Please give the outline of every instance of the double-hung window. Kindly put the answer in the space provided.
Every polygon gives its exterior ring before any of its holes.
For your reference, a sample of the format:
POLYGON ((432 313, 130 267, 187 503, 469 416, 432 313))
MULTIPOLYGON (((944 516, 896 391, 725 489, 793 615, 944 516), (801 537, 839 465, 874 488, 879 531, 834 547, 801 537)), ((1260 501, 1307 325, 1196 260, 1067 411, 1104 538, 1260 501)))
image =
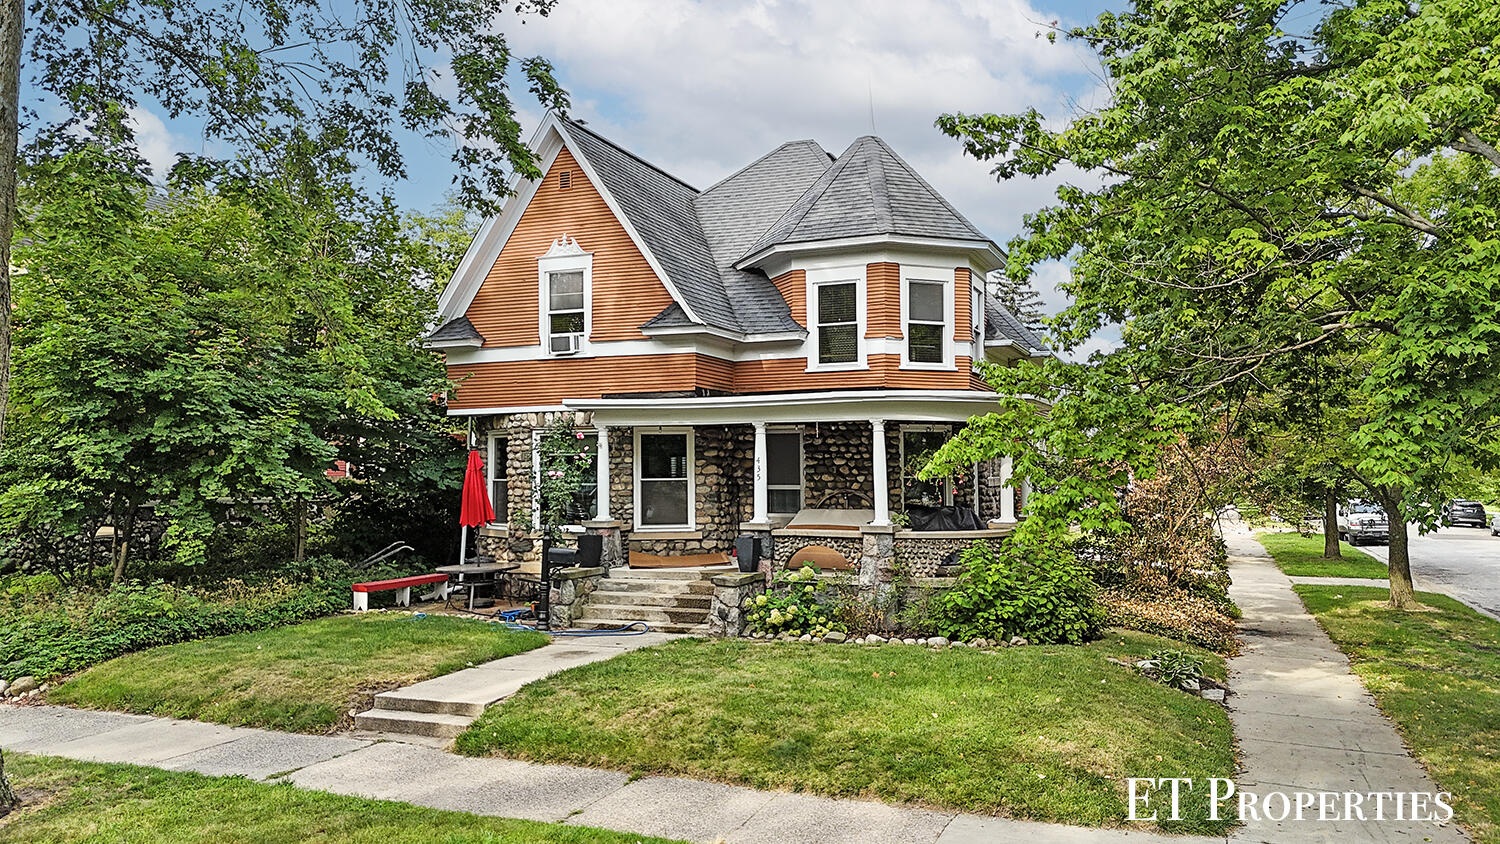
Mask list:
POLYGON ((677 528, 694 529, 694 512, 693 443, 691 431, 670 431, 638 432, 636 444, 636 473, 635 506, 637 529, 660 530, 677 528))
POLYGON ((977 361, 984 359, 984 330, 985 322, 983 290, 977 287, 971 287, 971 305, 970 309, 971 319, 972 360, 977 361))
POLYGON ((803 491, 803 461, 801 432, 795 431, 773 431, 767 432, 767 474, 768 508, 770 513, 781 515, 798 513, 802 509, 803 491))
POLYGON ((546 273, 547 285, 547 308, 548 348, 551 354, 558 355, 573 354, 580 351, 585 330, 585 272, 581 270, 553 271, 546 273))
POLYGON ((816 286, 817 322, 817 360, 819 365, 858 363, 858 305, 857 282, 822 283, 816 286))
POLYGON ((936 281, 909 279, 907 283, 907 319, 905 327, 907 342, 907 362, 921 364, 945 364, 945 338, 947 322, 945 311, 946 285, 936 281))

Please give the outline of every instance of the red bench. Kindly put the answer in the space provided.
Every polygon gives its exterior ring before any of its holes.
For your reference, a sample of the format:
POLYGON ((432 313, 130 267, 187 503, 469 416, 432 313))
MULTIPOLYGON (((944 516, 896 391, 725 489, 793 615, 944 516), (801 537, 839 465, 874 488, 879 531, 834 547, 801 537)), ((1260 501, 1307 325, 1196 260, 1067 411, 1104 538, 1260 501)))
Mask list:
POLYGON ((353 598, 353 609, 360 612, 368 610, 368 593, 392 590, 397 590, 396 603, 400 606, 409 606, 411 587, 439 583, 446 584, 439 590, 439 597, 446 597, 448 574, 433 573, 373 582, 358 583, 352 584, 353 598))

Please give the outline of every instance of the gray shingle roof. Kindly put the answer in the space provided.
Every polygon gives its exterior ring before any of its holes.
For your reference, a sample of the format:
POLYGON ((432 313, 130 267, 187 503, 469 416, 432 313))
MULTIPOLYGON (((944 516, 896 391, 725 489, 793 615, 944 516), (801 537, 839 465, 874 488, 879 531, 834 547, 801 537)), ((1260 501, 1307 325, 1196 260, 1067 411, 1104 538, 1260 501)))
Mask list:
POLYGON ((687 311, 708 326, 750 334, 803 330, 792 318, 788 305, 762 271, 735 269, 735 262, 769 242, 790 242, 869 234, 891 234, 987 240, 877 137, 860 138, 836 160, 812 140, 788 142, 701 192, 573 120, 562 121, 567 136, 585 158, 675 288, 678 300, 642 326, 652 328, 695 325, 687 311))
POLYGON ((701 320, 715 326, 731 328, 738 322, 692 203, 698 193, 694 188, 573 121, 565 121, 568 135, 580 147, 583 154, 653 256, 658 261, 690 310, 701 320))
POLYGON ((737 270, 733 265, 751 244, 808 190, 830 166, 831 156, 812 140, 787 142, 701 193, 694 204, 725 289, 736 312, 740 329, 749 332, 793 331, 802 329, 792 318, 786 302, 763 272, 737 270))
POLYGON ((484 338, 466 316, 460 316, 445 323, 428 335, 426 339, 430 341, 443 341, 476 340, 483 342, 484 338))
POLYGON ((741 257, 746 257, 768 247, 781 244, 873 235, 900 235, 985 241, 989 240, 947 202, 880 138, 866 135, 856 140, 823 174, 741 257))
POLYGON ((1040 337, 991 296, 986 293, 985 300, 985 340, 1009 340, 1036 353, 1042 353, 1047 351, 1040 337))

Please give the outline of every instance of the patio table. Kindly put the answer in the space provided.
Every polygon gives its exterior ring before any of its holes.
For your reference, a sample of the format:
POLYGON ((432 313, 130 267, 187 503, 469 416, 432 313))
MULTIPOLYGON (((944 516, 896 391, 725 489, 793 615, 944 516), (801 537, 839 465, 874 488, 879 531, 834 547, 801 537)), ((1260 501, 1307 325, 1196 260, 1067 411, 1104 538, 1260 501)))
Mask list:
POLYGON ((435 571, 457 577, 459 583, 466 585, 468 594, 467 598, 468 610, 472 612, 474 608, 475 587, 493 586, 499 581, 499 575, 518 569, 520 564, 508 563, 466 563, 462 564, 435 567, 435 571))

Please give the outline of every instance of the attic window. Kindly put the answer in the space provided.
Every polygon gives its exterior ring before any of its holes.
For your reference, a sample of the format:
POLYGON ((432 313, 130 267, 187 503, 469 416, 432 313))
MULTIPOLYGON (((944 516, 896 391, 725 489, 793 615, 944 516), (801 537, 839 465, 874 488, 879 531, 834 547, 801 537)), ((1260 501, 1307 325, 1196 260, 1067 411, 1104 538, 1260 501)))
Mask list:
POLYGON ((558 179, 558 185, 560 190, 567 190, 571 188, 572 184, 572 170, 564 170, 559 172, 558 179))

